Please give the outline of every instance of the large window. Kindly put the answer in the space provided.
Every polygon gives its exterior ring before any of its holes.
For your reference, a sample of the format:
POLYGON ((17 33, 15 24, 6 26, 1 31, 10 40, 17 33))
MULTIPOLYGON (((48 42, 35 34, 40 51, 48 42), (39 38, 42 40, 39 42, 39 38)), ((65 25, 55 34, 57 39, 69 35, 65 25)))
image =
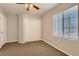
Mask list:
POLYGON ((75 39, 73 38, 78 38, 78 33, 77 35, 78 31, 78 22, 77 24, 78 20, 78 6, 76 6, 78 5, 74 6, 60 13, 54 15, 53 18, 53 23, 54 27, 53 25, 53 31, 54 35, 55 35, 58 36, 56 35, 60 36, 64 36, 65 37, 75 39))

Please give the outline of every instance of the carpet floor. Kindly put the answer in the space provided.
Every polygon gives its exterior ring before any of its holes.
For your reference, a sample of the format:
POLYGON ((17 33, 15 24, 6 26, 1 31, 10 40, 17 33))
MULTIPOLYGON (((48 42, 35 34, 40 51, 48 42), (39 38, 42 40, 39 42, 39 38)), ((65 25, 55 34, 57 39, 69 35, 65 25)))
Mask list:
POLYGON ((16 43, 7 43, 1 48, 0 49, 0 56, 67 56, 67 55, 61 52, 53 47, 42 41, 38 41, 34 42, 30 42, 23 44, 15 42, 16 43))

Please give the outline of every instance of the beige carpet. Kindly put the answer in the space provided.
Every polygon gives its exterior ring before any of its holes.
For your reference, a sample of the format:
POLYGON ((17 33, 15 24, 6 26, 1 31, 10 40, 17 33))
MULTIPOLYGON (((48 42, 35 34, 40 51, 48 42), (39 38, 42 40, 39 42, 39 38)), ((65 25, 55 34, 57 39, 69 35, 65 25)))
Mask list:
POLYGON ((67 55, 63 53, 52 47, 46 43, 42 41, 37 41, 35 42, 31 42, 23 44, 17 43, 18 42, 12 43, 8 43, 3 46, 4 47, 0 49, 0 56, 65 56, 67 55))

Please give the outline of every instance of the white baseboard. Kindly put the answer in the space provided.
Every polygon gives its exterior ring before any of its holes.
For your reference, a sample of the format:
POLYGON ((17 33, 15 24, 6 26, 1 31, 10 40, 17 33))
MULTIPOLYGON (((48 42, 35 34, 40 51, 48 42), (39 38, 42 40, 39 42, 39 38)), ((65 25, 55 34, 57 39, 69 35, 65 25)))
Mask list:
POLYGON ((17 40, 13 41, 8 41, 5 43, 16 42, 17 42, 17 40))
POLYGON ((69 56, 73 56, 72 55, 68 53, 54 45, 43 39, 42 40, 53 47, 66 54, 69 56))
POLYGON ((31 42, 40 41, 41 39, 37 40, 36 40, 24 41, 25 42, 18 41, 18 43, 22 43, 23 44, 29 42, 31 42))
POLYGON ((22 43, 23 44, 27 42, 22 42, 18 41, 18 43, 22 43))
POLYGON ((28 42, 39 41, 41 40, 27 40, 29 41, 25 41, 28 42))

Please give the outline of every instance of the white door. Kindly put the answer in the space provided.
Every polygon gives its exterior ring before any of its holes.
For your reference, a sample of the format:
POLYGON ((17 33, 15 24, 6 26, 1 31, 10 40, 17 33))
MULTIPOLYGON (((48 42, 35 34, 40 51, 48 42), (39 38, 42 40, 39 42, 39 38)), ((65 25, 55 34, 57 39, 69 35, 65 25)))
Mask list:
POLYGON ((7 17, 7 42, 16 42, 17 40, 17 16, 15 15, 6 15, 7 17))
POLYGON ((6 19, 4 15, 0 14, 0 47, 1 47, 5 44, 7 39, 6 26, 6 19))
POLYGON ((41 39, 41 20, 36 20, 38 19, 34 20, 26 19, 24 21, 24 38, 25 42, 36 41, 41 39))

